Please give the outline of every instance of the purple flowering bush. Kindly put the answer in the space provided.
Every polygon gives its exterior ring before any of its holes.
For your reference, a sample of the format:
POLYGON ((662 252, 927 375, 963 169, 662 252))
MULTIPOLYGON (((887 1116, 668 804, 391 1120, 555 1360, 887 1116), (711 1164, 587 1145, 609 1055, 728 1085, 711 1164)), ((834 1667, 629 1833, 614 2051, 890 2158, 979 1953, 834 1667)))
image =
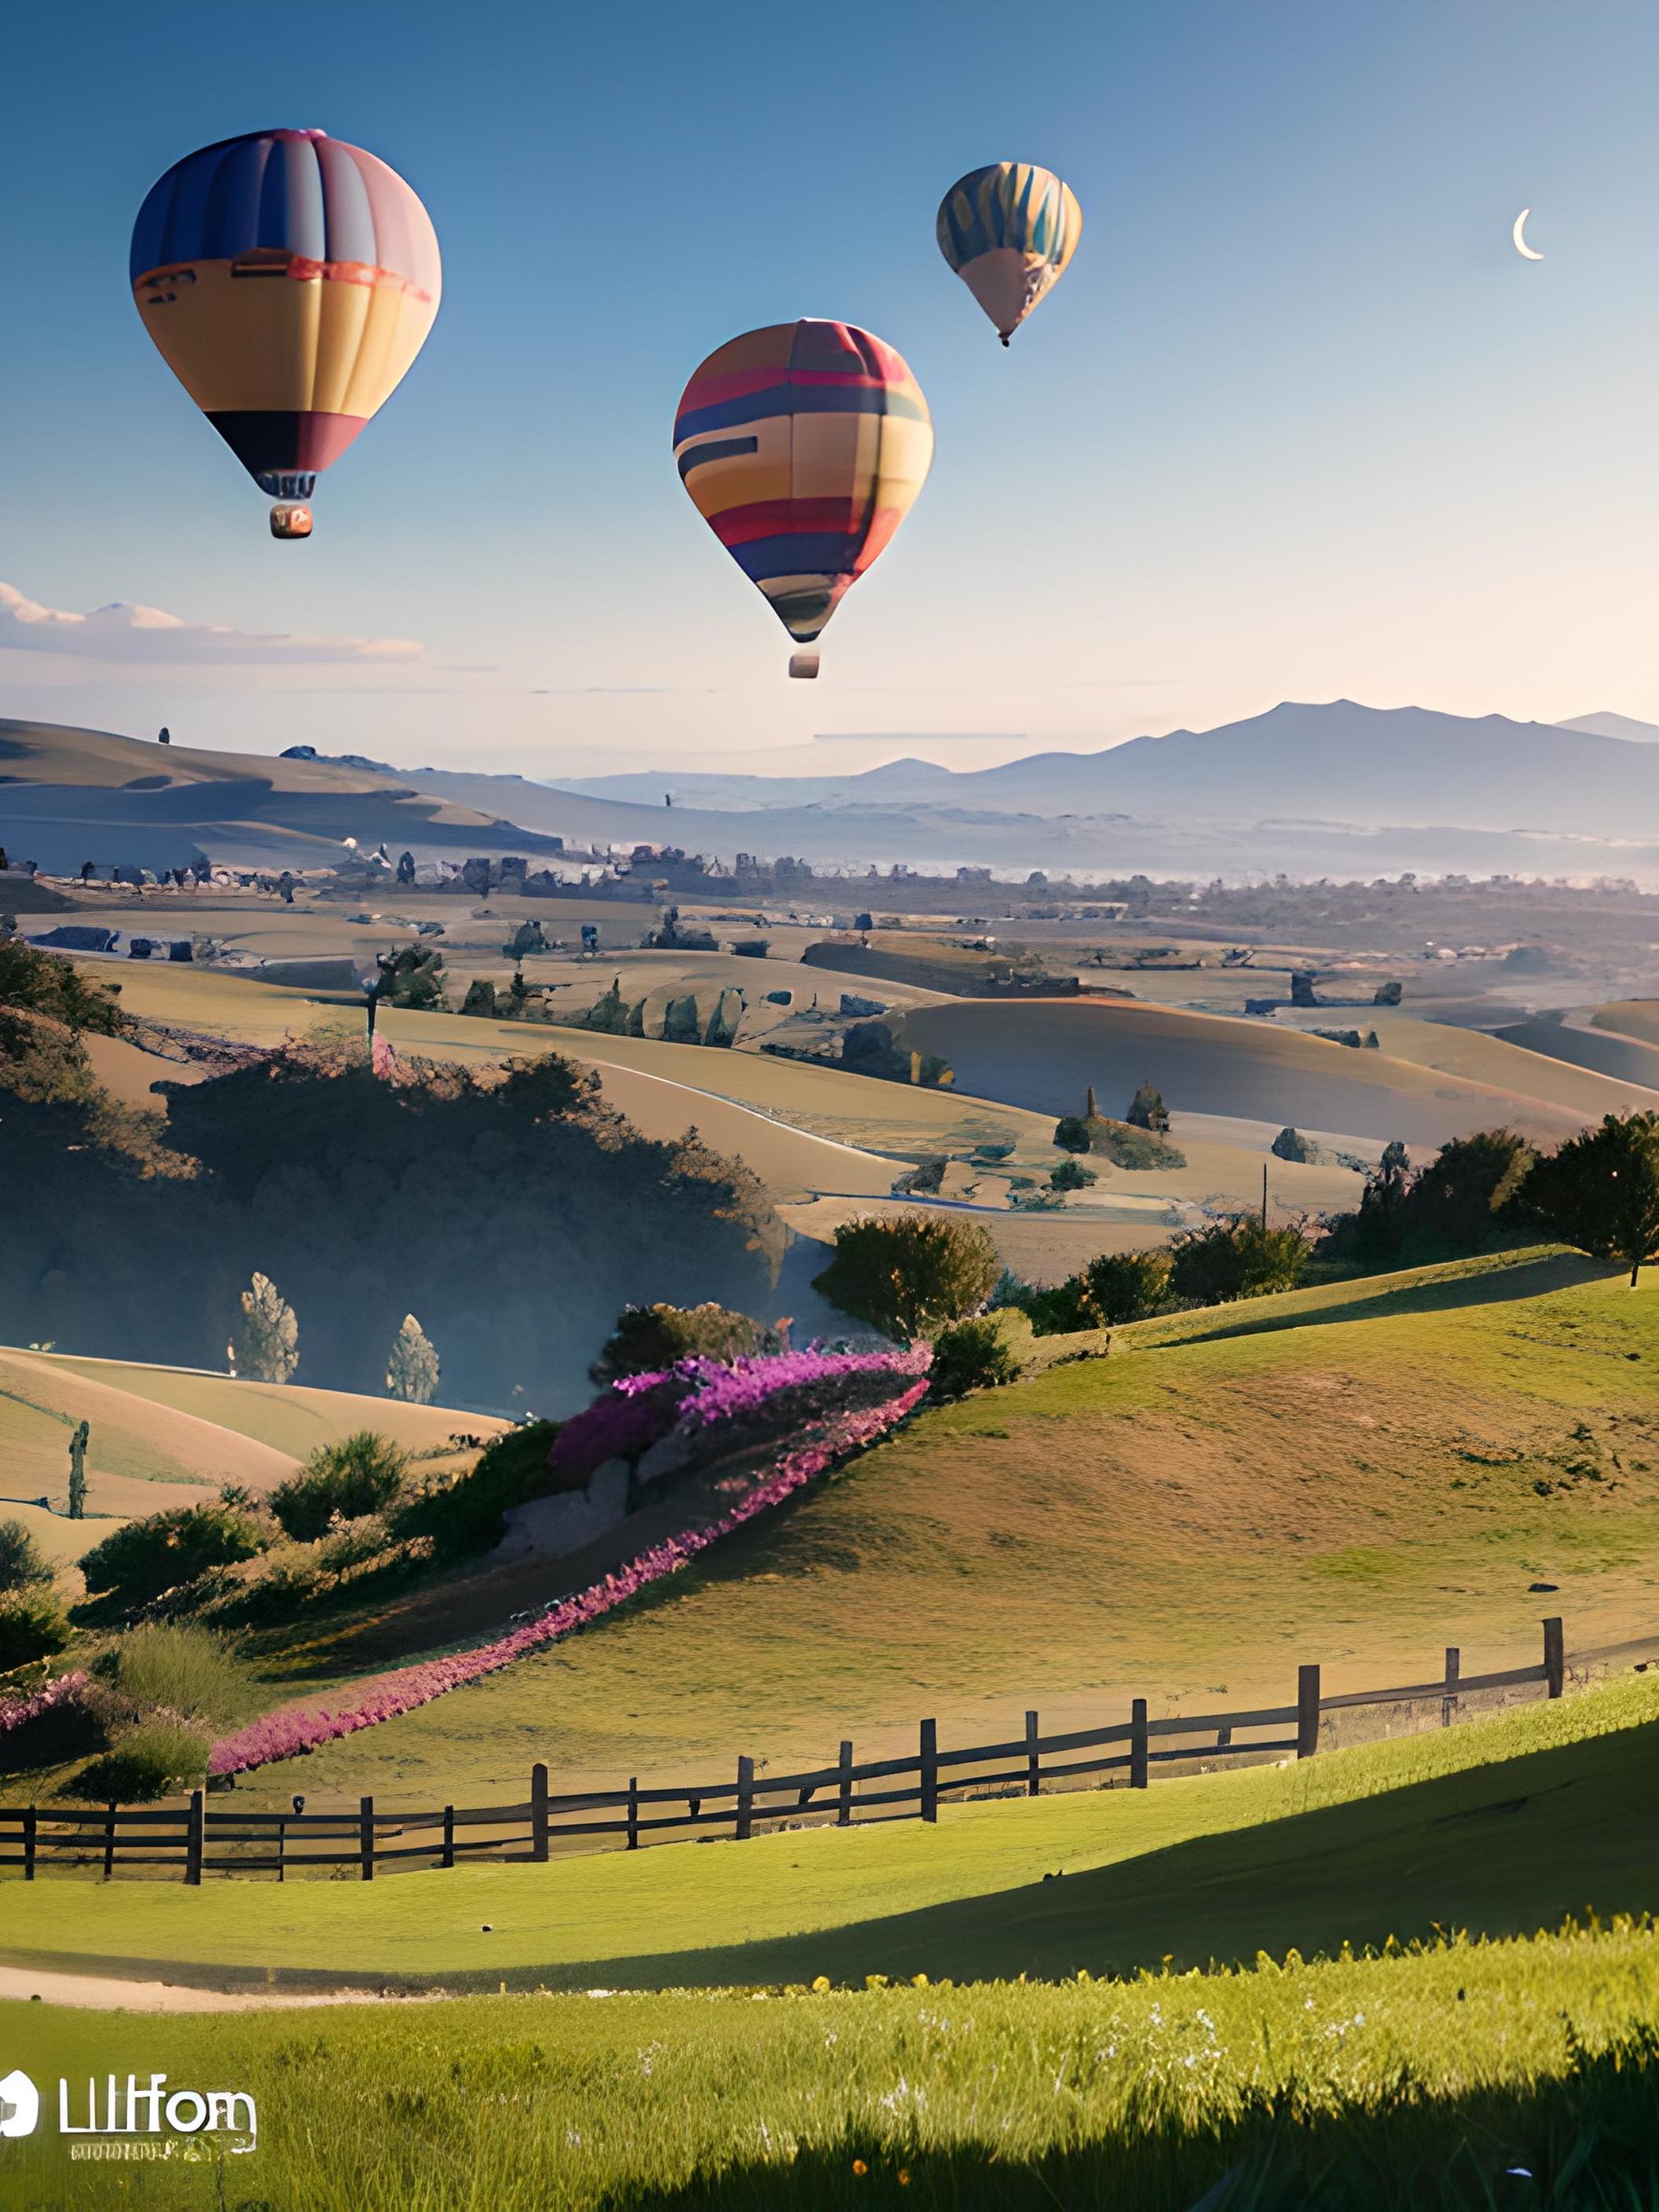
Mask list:
POLYGON ((0 1735, 9 1734, 58 1707, 77 1701, 88 1683, 85 1672, 76 1669, 59 1676, 29 1695, 0 1700, 0 1735))
MULTIPOLYGON (((650 1547, 601 1581, 548 1607, 538 1619, 483 1646, 415 1665, 383 1676, 354 1705, 342 1711, 290 1707, 264 1717, 212 1746, 209 1772, 222 1775, 249 1771, 402 1715, 545 1647, 604 1615, 661 1578, 678 1571, 711 1545, 791 1495, 850 1453, 879 1439, 920 1402, 927 1391, 925 1348, 920 1352, 873 1355, 897 1386, 884 1403, 830 1418, 814 1441, 779 1458, 769 1474, 710 1526, 679 1534, 650 1547)), ((800 1354, 789 1358, 838 1358, 837 1373, 868 1371, 866 1356, 800 1354), (848 1369, 848 1357, 862 1364, 848 1369)), ((629 1378, 645 1386, 665 1377, 629 1378)))

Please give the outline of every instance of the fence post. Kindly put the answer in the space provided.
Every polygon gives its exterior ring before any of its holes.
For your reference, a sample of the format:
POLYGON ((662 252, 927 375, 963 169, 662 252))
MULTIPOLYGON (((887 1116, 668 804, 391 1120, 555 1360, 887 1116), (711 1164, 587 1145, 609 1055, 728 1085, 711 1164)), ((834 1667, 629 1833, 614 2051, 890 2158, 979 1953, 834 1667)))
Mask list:
POLYGON ((374 1879, 374 1827, 373 1796, 365 1796, 360 1801, 359 1832, 359 1852, 362 1879, 366 1882, 374 1879))
POLYGON ((1547 1618, 1542 1623, 1544 1640, 1544 1665, 1548 1698, 1553 1699, 1562 1698, 1565 1686, 1565 1650, 1562 1617, 1547 1618))
POLYGON ((1458 1699, 1461 1673, 1461 1647, 1446 1647, 1442 1717, 1442 1726, 1452 1725, 1458 1699))
POLYGON ((631 1851, 639 1848, 639 1790, 637 1775, 629 1778, 628 1792, 626 1848, 631 1851))
POLYGON ((112 1879, 114 1861, 117 1814, 117 1801, 107 1801, 104 1835, 103 1879, 106 1881, 112 1879))
POLYGON ((446 1805, 443 1816, 443 1838, 441 1862, 441 1868, 453 1869, 455 1863, 455 1850, 454 1834, 455 1828, 454 1808, 453 1805, 446 1805))
POLYGON ((1319 1747, 1321 1692, 1321 1668, 1317 1663, 1302 1666, 1298 1668, 1297 1753, 1298 1759, 1316 1755, 1319 1747))
POLYGON ((285 1863, 286 1817, 279 1815, 276 1822, 277 1877, 279 1884, 285 1882, 285 1863))
POLYGON ((199 1886, 202 1879, 204 1826, 203 1791, 199 1789, 191 1792, 187 1815, 185 1881, 188 1886, 199 1886))
POLYGON ((538 1762, 532 1765, 531 1797, 532 1816, 532 1857, 535 1863, 545 1863, 549 1856, 549 1774, 545 1764, 538 1762))
POLYGON ((23 1838, 24 1881, 32 1881, 35 1879, 38 1814, 36 1807, 30 1804, 24 1812, 22 1838, 23 1838))
POLYGON ((1028 1710, 1024 1716, 1027 1772, 1026 1794, 1033 1798, 1040 1794, 1041 1778, 1039 1717, 1036 1711, 1028 1710))
POLYGON ((840 1742, 838 1758, 838 1796, 837 1826, 845 1826, 851 1825, 853 1795, 853 1745, 851 1740, 844 1740, 840 1742))
POLYGON ((938 1808, 938 1770, 936 1721, 929 1717, 920 1723, 920 1813, 924 1822, 936 1822, 938 1808))
POLYGON ((747 1840, 750 1835, 752 1820, 754 1762, 751 1757, 741 1754, 738 1759, 735 1824, 735 1840, 747 1840))
POLYGON ((1145 1698, 1135 1698, 1132 1705, 1130 1746, 1130 1788, 1145 1790, 1148 1785, 1148 1748, 1147 1703, 1145 1698))

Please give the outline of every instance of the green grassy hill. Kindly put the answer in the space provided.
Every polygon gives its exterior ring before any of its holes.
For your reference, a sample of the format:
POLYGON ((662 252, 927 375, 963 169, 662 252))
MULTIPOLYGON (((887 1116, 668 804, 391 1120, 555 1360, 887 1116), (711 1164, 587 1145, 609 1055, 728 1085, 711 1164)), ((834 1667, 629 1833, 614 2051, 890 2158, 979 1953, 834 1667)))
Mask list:
POLYGON ((1047 1978, 1249 1961, 1259 1952, 1315 1954, 1430 1939, 1440 1929, 1494 1936, 1527 1933, 1572 1914, 1642 1914, 1656 1901, 1650 1837, 1659 1803, 1659 1681, 1631 1680, 1457 1728, 1322 1754, 1316 1759, 1159 1784, 943 1808, 936 1828, 909 1821, 775 1832, 745 1843, 683 1844, 560 1860, 547 1866, 467 1867, 360 1881, 93 1883, 58 1876, 13 1891, 0 1957, 61 1968, 99 1966, 234 1984, 272 1972, 319 1987, 441 1979, 447 1986, 684 1987, 890 1977, 1047 1978))
MULTIPOLYGON (((910 1745, 921 1715, 938 1717, 943 1741, 977 1741, 1017 1731, 1029 1705, 1052 1728, 1087 1725, 1145 1693, 1159 1711, 1284 1699, 1302 1660, 1320 1660, 1332 1690, 1420 1679, 1457 1643, 1469 1670, 1534 1658, 1541 1613, 1562 1613, 1579 1647, 1659 1626, 1659 1297, 1554 1255, 1429 1271, 1185 1317, 1169 1342, 1075 1366, 936 1412, 592 1630, 422 1710, 319 1751, 304 1763, 307 1791, 465 1800, 517 1792, 535 1759, 569 1782, 695 1778, 729 1771, 738 1753, 808 1765, 850 1735, 864 1756, 910 1745)), ((354 1675, 416 1654, 391 1614, 375 1630, 286 1655, 289 1692, 327 1701, 354 1675)), ((291 1785, 276 1768, 252 1781, 276 1800, 291 1785)))

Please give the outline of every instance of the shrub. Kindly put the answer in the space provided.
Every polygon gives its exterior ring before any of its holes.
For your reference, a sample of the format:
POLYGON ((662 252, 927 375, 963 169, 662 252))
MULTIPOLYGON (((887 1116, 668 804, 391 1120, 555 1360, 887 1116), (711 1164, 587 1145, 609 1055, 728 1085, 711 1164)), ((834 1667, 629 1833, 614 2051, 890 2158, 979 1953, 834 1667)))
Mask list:
POLYGON ((935 1340, 929 1382, 931 1394, 942 1400, 958 1399, 972 1390, 1004 1386, 1017 1380, 1023 1370, 1022 1346, 1030 1345, 1032 1325, 1024 1314, 1005 1310, 968 1318, 943 1328, 935 1340))
POLYGON ((1513 1130, 1500 1127, 1449 1141, 1425 1169, 1414 1174, 1405 1146, 1397 1140, 1388 1146, 1377 1168, 1369 1176, 1358 1209, 1334 1218, 1322 1246, 1322 1255, 1368 1267, 1385 1267, 1472 1254, 1486 1249, 1525 1216, 1535 1156, 1527 1140, 1513 1130))
POLYGON ((1050 1188, 1059 1193, 1091 1188, 1098 1180, 1097 1171, 1083 1165, 1076 1158, 1067 1158, 1051 1170, 1048 1180, 1050 1188))
POLYGON ((171 1509, 126 1524, 92 1548, 80 1562, 88 1590, 94 1594, 111 1593, 129 1606, 140 1605, 196 1578, 209 1568, 251 1558, 266 1547, 269 1539, 265 1529, 242 1510, 222 1503, 171 1509))
POLYGON ((1172 1260, 1170 1253, 1161 1249, 1101 1255, 1083 1271, 1084 1304, 1094 1317, 1094 1326, 1114 1327, 1148 1317, 1167 1308, 1171 1300, 1172 1260))
POLYGON ((43 1555, 26 1524, 14 1516, 0 1522, 0 1595, 51 1584, 54 1579, 54 1569, 43 1555))
POLYGON ((1310 1242, 1301 1227, 1264 1228, 1258 1217, 1249 1214, 1190 1232, 1177 1239, 1171 1251, 1170 1287, 1176 1297, 1198 1304, 1217 1304, 1294 1288, 1310 1254, 1310 1242))
POLYGON ((180 1720, 157 1718, 120 1731, 105 1755, 90 1762, 66 1787, 66 1795, 94 1801, 141 1802, 161 1797, 181 1789, 199 1786, 206 1775, 209 1746, 204 1735, 180 1720))
POLYGON ((1056 1146, 1073 1153, 1085 1153, 1092 1150, 1091 1135, 1088 1120, 1082 1116, 1069 1115, 1061 1117, 1056 1126, 1053 1140, 1056 1146))
POLYGON ((0 1674, 62 1651, 69 1642, 71 1632, 68 1620, 56 1596, 38 1591, 25 1591, 0 1601, 0 1674))
POLYGON ((90 1671, 123 1704, 143 1714, 159 1708, 179 1718, 231 1722, 243 1717, 252 1701, 249 1679, 244 1667, 223 1639, 204 1629, 190 1626, 142 1625, 94 1660, 90 1671))
POLYGON ((549 1468, 549 1455, 560 1430, 558 1423, 538 1419, 515 1427, 491 1439, 471 1470, 443 1487, 432 1489, 412 1499, 396 1517, 398 1534, 429 1536, 439 1559, 464 1558, 490 1548, 501 1539, 503 1514, 509 1508, 550 1492, 556 1485, 549 1468))
POLYGON ((658 1372, 688 1357, 702 1357, 726 1362, 775 1347, 771 1333, 744 1315, 710 1302, 690 1309, 665 1304, 624 1308, 602 1351, 589 1370, 591 1380, 603 1388, 625 1376, 658 1372))
POLYGON ((838 1227, 831 1264, 814 1279, 814 1287, 845 1312, 895 1337, 913 1338, 974 1313, 988 1298, 1001 1272, 995 1245, 982 1224, 908 1213, 894 1218, 864 1217, 838 1227))
POLYGON ((396 1501, 403 1487, 408 1466, 408 1455, 376 1431, 363 1430, 313 1452, 300 1474, 289 1479, 270 1494, 270 1508, 286 1534, 304 1542, 323 1536, 336 1519, 347 1522, 385 1510, 396 1501))

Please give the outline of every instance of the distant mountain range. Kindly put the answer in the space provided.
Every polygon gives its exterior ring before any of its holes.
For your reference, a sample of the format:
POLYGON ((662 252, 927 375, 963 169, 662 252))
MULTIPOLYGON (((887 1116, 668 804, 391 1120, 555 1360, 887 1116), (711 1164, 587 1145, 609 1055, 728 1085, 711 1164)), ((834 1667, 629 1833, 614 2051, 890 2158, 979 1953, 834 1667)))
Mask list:
POLYGON ((1659 731, 1629 733, 1339 702, 1291 704, 1217 729, 1141 738, 1097 752, 1047 752, 986 769, 959 771, 908 758, 854 775, 804 778, 659 772, 550 783, 481 772, 398 768, 359 755, 295 759, 205 752, 39 725, 0 722, 0 842, 52 867, 78 866, 84 832, 96 824, 100 863, 196 838, 217 857, 313 866, 344 837, 405 843, 420 854, 540 848, 553 836, 579 846, 673 843, 732 864, 739 850, 850 868, 992 866, 999 874, 1049 873, 1374 877, 1413 869, 1426 874, 1620 875, 1659 886, 1659 731), (113 854, 124 835, 147 850, 113 854))

